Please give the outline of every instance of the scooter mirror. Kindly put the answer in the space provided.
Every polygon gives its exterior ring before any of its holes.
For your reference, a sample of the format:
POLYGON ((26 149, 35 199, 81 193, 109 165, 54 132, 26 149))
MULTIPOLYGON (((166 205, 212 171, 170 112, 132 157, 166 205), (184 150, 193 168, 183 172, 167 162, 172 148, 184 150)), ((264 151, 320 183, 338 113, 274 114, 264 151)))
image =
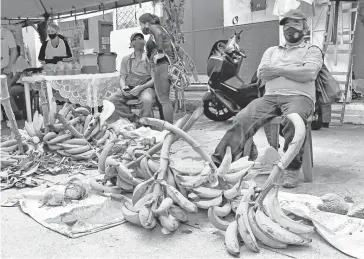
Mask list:
POLYGON ((237 24, 239 19, 238 16, 235 16, 232 20, 232 24, 235 25, 237 24))

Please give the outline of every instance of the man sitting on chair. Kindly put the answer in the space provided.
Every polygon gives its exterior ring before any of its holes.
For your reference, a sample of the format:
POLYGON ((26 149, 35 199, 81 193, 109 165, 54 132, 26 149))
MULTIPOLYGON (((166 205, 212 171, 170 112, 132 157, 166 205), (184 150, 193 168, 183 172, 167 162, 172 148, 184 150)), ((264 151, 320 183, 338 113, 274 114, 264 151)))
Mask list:
POLYGON ((121 117, 133 120, 135 115, 131 113, 131 109, 126 102, 132 99, 138 99, 141 103, 140 117, 150 117, 152 112, 152 108, 155 100, 154 81, 151 74, 151 68, 150 64, 147 60, 147 57, 144 49, 145 45, 144 35, 140 33, 134 33, 131 37, 131 47, 135 49, 133 53, 122 58, 120 72, 120 89, 108 99, 111 102, 115 105, 115 110, 111 118, 112 121, 121 117))
MULTIPOLYGON (((225 134, 216 148, 212 158, 214 162, 219 166, 225 154, 226 147, 230 145, 234 161, 240 158, 247 140, 254 136, 258 129, 275 117, 280 115, 284 115, 295 113, 299 114, 305 123, 312 114, 314 109, 315 95, 315 80, 322 66, 323 62, 321 50, 317 46, 312 46, 304 41, 304 36, 307 32, 308 28, 305 15, 299 10, 292 10, 285 15, 280 22, 283 27, 286 43, 276 46, 268 48, 265 52, 258 68, 258 77, 266 82, 265 87, 266 91, 264 96, 253 101, 244 109, 238 113, 232 125, 225 134)), ((288 166, 283 178, 283 186, 287 188, 295 188, 298 184, 298 174, 302 164, 303 145, 298 154, 288 166)), ((285 140, 284 147, 284 151, 288 150, 288 145, 293 139, 295 130, 293 124, 284 117, 282 130, 285 140)))

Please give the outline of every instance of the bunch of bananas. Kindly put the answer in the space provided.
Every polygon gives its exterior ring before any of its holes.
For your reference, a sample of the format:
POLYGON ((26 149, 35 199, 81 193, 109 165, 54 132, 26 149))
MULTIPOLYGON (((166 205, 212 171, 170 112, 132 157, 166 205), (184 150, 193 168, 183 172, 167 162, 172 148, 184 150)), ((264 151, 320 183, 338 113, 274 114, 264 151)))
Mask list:
POLYGON ((314 231, 313 227, 293 220, 284 214, 279 204, 278 197, 278 193, 279 185, 270 185, 266 188, 272 188, 275 190, 273 194, 261 199, 261 203, 256 200, 262 192, 256 185, 253 179, 262 171, 270 170, 279 156, 277 152, 273 149, 267 149, 265 154, 259 159, 255 161, 248 161, 248 157, 244 157, 233 162, 230 147, 228 147, 224 158, 220 166, 217 171, 218 181, 218 186, 212 186, 208 181, 210 168, 206 165, 200 173, 193 173, 189 175, 183 172, 179 172, 174 179, 187 189, 188 199, 191 201, 199 208, 208 210, 208 219, 216 228, 225 231, 225 242, 227 250, 234 255, 240 254, 239 235, 247 247, 254 252, 259 252, 260 249, 257 241, 272 248, 285 248, 288 244, 301 245, 307 244, 312 241, 305 236, 314 231), (235 214, 234 221, 229 220, 231 213, 235 214))
MULTIPOLYGON (((8 168, 6 167, 19 165, 19 161, 20 161, 28 156, 27 155, 17 154, 15 152, 19 150, 19 146, 18 143, 16 139, 10 139, 0 143, 0 165, 1 169, 8 168)), ((27 153, 28 152, 32 149, 32 146, 22 141, 23 151, 27 153)))
MULTIPOLYGON (((34 145, 40 144, 40 138, 42 138, 44 126, 43 121, 43 116, 36 111, 33 117, 33 122, 29 123, 25 120, 25 130, 29 136, 24 142, 22 139, 22 143, 24 152, 28 152, 29 150, 34 149, 34 145)), ((1 161, 3 164, 10 165, 15 163, 18 161, 10 158, 5 158, 20 148, 16 139, 10 139, 0 143, 1 153, 3 154, 1 161)))
POLYGON ((197 212, 197 206, 187 199, 179 190, 185 193, 184 189, 176 184, 174 174, 171 168, 168 168, 165 177, 159 172, 160 164, 152 158, 147 156, 143 156, 138 164, 132 169, 125 167, 125 160, 118 162, 115 157, 111 155, 104 159, 116 143, 111 142, 105 147, 99 158, 99 170, 101 173, 104 169, 105 174, 104 181, 109 180, 114 183, 117 187, 109 187, 96 183, 95 181, 91 182, 91 188, 104 194, 107 193, 122 200, 124 206, 122 210, 125 219, 133 224, 141 226, 147 229, 153 229, 159 222, 163 234, 169 234, 175 231, 181 222, 188 221, 187 212, 197 212), (132 199, 127 198, 120 193, 133 193, 132 199))
MULTIPOLYGON (((74 108, 68 105, 63 107, 59 113, 65 114, 64 108, 66 109, 67 115, 63 118, 67 121, 67 125, 56 120, 54 124, 50 125, 51 131, 44 135, 43 140, 47 148, 52 151, 55 151, 61 155, 73 158, 77 160, 88 160, 94 158, 96 155, 96 146, 101 150, 105 149, 108 144, 118 140, 118 136, 114 129, 108 127, 108 123, 103 122, 103 126, 101 120, 105 120, 100 113, 91 114, 87 108, 82 107, 74 108)), ((131 133, 124 134, 131 138, 136 136, 131 133)))
POLYGON ((18 150, 18 143, 16 139, 11 139, 0 143, 1 154, 2 154, 6 155, 11 153, 17 150, 18 150))
POLYGON ((158 178, 158 174, 154 174, 156 175, 144 181, 136 186, 133 192, 133 196, 130 203, 126 203, 122 210, 123 213, 126 220, 134 224, 142 226, 147 229, 152 229, 159 223, 163 234, 170 234, 178 229, 180 222, 188 221, 187 212, 194 213, 198 210, 197 206, 186 198, 175 186, 171 185, 164 179, 160 180, 158 178))
POLYGON ((67 131, 63 131, 58 134, 54 132, 50 132, 45 135, 43 139, 44 142, 47 146, 49 150, 55 151, 61 155, 67 157, 71 157, 77 160, 87 160, 91 159, 96 156, 96 153, 88 141, 82 138, 72 138, 72 135, 66 132, 67 131))
MULTIPOLYGON (((235 198, 239 196, 242 190, 246 181, 253 179, 258 174, 262 168, 266 167, 267 162, 248 161, 248 157, 244 157, 237 160, 232 163, 232 156, 230 147, 227 147, 225 156, 217 171, 218 185, 212 186, 209 180, 211 168, 206 164, 203 170, 199 173, 188 173, 180 171, 176 176, 176 179, 179 184, 187 189, 189 199, 191 199, 199 208, 208 210, 210 207, 214 207, 222 213, 217 212, 219 216, 229 214, 232 208, 236 207, 237 199, 235 198)), ((210 212, 209 215, 213 215, 210 212)))
POLYGON ((34 121, 30 122, 25 121, 25 129, 30 137, 30 139, 29 140, 35 144, 38 144, 43 135, 44 123, 43 116, 36 111, 33 116, 33 120, 34 121))
POLYGON ((278 199, 278 195, 279 185, 272 185, 274 192, 266 197, 262 202, 255 203, 256 199, 260 194, 260 190, 256 188, 255 184, 250 184, 250 186, 244 194, 237 208, 234 221, 230 222, 226 228, 225 237, 225 242, 228 252, 234 255, 240 254, 239 235, 246 246, 252 251, 259 252, 260 248, 258 242, 265 246, 277 249, 285 248, 289 245, 304 245, 313 241, 307 236, 314 231, 314 227, 310 226, 298 221, 293 220, 284 213, 280 206, 278 199))

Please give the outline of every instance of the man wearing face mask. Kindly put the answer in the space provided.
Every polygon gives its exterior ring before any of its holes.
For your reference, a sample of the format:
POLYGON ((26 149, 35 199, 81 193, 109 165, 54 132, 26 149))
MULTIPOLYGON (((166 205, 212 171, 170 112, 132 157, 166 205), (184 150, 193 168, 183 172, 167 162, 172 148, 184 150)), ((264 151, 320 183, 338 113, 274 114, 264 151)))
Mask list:
POLYGON ((151 65, 148 61, 146 54, 144 50, 145 44, 144 35, 140 33, 134 33, 130 39, 131 43, 130 47, 134 49, 133 53, 122 58, 120 72, 120 90, 113 95, 108 100, 114 104, 115 110, 110 120, 114 120, 120 118, 120 117, 134 120, 135 116, 131 112, 130 107, 126 105, 127 101, 133 99, 139 99, 142 105, 140 112, 139 117, 150 117, 155 99, 154 85, 154 81, 151 74, 151 65))
MULTIPOLYGON (((266 82, 265 87, 266 92, 264 96, 253 101, 244 109, 237 114, 233 124, 224 136, 218 145, 212 157, 213 161, 219 166, 225 154, 226 147, 230 145, 234 160, 238 159, 242 152, 246 141, 253 136, 259 129, 273 118, 280 115, 284 116, 288 114, 295 113, 299 114, 305 123, 312 114, 314 110, 315 94, 315 80, 322 66, 323 62, 321 50, 317 47, 305 42, 303 37, 307 33, 308 29, 305 15, 300 10, 292 10, 285 15, 279 23, 283 28, 286 42, 279 46, 271 47, 265 51, 258 69, 258 77, 266 82)), ((287 168, 283 176, 283 182, 282 186, 288 188, 295 188, 298 184, 298 176, 302 163, 303 145, 298 154, 287 168)), ((284 148, 285 152, 294 136, 294 125, 285 118, 282 127, 282 132, 285 139, 284 148)))

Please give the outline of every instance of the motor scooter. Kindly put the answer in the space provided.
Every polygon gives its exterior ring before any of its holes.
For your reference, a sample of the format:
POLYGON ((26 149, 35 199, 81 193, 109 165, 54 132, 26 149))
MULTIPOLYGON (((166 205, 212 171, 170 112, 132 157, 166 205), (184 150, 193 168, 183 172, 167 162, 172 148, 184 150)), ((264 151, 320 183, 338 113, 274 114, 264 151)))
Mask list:
POLYGON ((207 118, 216 121, 223 121, 227 120, 238 113, 242 109, 246 107, 250 102, 258 97, 258 90, 257 83, 253 82, 246 84, 240 76, 239 73, 241 66, 246 55, 241 51, 239 46, 237 43, 240 41, 243 30, 238 32, 234 29, 238 21, 238 17, 233 17, 234 33, 229 39, 225 47, 224 54, 220 56, 211 55, 207 62, 207 74, 209 78, 208 83, 208 90, 205 94, 202 99, 204 107, 204 113, 207 118))

